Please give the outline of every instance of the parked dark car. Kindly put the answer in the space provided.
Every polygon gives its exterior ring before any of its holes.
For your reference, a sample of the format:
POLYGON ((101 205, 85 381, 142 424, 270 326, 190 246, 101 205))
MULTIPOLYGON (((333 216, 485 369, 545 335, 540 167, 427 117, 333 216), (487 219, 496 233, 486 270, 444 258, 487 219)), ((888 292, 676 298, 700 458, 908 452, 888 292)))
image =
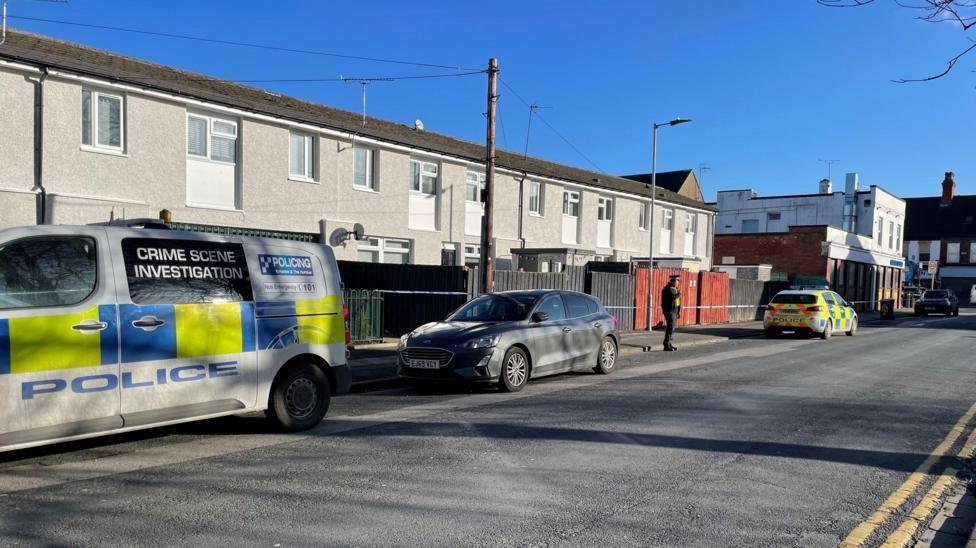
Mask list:
POLYGON ((959 301, 953 290, 943 289, 936 290, 928 290, 924 292, 920 300, 916 302, 914 310, 916 316, 922 316, 931 313, 941 313, 947 315, 959 316, 959 301))
POLYGON ((398 353, 398 373, 401 377, 418 381, 459 381, 490 384, 497 383, 502 390, 512 392, 521 390, 529 379, 581 369, 591 369, 607 375, 615 369, 619 342, 617 321, 596 298, 580 293, 565 291, 534 290, 486 294, 468 302, 441 322, 428 323, 401 337, 398 353))

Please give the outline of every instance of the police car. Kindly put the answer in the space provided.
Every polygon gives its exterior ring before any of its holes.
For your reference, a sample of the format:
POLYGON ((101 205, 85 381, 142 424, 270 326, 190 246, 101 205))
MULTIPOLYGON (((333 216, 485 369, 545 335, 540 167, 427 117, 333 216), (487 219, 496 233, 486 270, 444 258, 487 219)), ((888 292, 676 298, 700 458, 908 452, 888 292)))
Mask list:
POLYGON ((843 332, 850 337, 856 333, 858 325, 858 317, 852 306, 836 293, 827 289, 801 289, 782 291, 775 295, 766 308, 763 321, 766 335, 771 337, 785 331, 813 334, 817 334, 823 339, 828 339, 836 332, 843 332))
POLYGON ((348 390, 351 379, 346 359, 347 332, 338 271, 332 250, 326 246, 288 241, 114 226, 35 226, 0 230, 0 451, 260 410, 285 431, 311 428, 326 415, 331 396, 348 390))

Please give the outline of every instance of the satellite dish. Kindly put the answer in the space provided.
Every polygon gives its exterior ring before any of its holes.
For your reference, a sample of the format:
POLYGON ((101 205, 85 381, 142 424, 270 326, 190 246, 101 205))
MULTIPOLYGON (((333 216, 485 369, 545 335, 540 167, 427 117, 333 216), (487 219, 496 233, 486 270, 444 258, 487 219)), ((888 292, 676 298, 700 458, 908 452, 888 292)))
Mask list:
POLYGON ((365 231, 363 225, 359 223, 355 223, 353 227, 353 235, 356 241, 361 241, 366 239, 365 235, 365 231))
POLYGON ((421 119, 417 119, 416 121, 415 119, 415 130, 420 131, 424 131, 424 124, 421 119))

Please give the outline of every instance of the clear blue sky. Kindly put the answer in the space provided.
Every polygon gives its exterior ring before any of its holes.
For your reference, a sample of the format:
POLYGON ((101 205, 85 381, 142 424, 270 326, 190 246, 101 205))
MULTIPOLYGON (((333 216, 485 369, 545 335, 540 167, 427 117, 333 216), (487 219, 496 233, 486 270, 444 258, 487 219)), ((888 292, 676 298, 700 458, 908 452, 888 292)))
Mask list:
MULTIPOLYGON (((976 53, 945 79, 923 84, 895 84, 889 80, 940 72, 946 60, 969 44, 958 28, 912 20, 913 13, 884 0, 860 9, 827 9, 810 0, 741 0, 545 1, 439 2, 183 1, 152 2, 71 0, 66 4, 28 0, 10 0, 9 14, 62 19, 301 48, 481 68, 491 56, 499 57, 502 78, 527 100, 549 107, 540 113, 606 173, 650 172, 650 123, 678 116, 695 118, 692 124, 660 130, 659 170, 712 166, 704 175, 705 196, 711 200, 718 189, 752 187, 762 194, 814 192, 826 168, 817 158, 834 159, 833 180, 842 182, 844 171, 858 171, 864 184, 879 184, 902 196, 937 195, 944 171, 956 171, 960 194, 976 194, 976 156, 972 129, 976 115, 976 53)), ((443 73, 444 69, 430 69, 266 51, 16 20, 13 26, 223 78, 318 78, 443 73)), ((428 129, 479 142, 484 136, 485 77, 472 77, 373 84, 369 90, 368 113, 410 125, 420 117, 428 129)), ((340 83, 275 83, 261 86, 349 110, 360 110, 360 86, 340 83)), ((521 151, 526 135, 527 108, 501 87, 499 145, 521 151)), ((539 121, 533 123, 530 154, 583 167, 592 166, 539 121)))

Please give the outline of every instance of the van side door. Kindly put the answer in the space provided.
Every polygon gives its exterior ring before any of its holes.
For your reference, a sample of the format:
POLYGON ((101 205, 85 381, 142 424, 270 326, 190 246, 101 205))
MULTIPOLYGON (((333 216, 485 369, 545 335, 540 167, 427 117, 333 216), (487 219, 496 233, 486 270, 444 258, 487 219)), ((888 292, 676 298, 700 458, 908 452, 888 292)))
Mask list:
POLYGON ((121 363, 121 409, 127 426, 150 424, 249 408, 255 406, 257 389, 254 326, 254 304, 247 263, 242 243, 231 238, 140 230, 111 231, 113 252, 116 256, 120 311, 121 363))
POLYGON ((88 228, 35 227, 4 232, 8 236, 0 245, 0 418, 0 447, 106 431, 121 427, 118 349, 118 323, 114 281, 108 243, 104 229, 88 228))

